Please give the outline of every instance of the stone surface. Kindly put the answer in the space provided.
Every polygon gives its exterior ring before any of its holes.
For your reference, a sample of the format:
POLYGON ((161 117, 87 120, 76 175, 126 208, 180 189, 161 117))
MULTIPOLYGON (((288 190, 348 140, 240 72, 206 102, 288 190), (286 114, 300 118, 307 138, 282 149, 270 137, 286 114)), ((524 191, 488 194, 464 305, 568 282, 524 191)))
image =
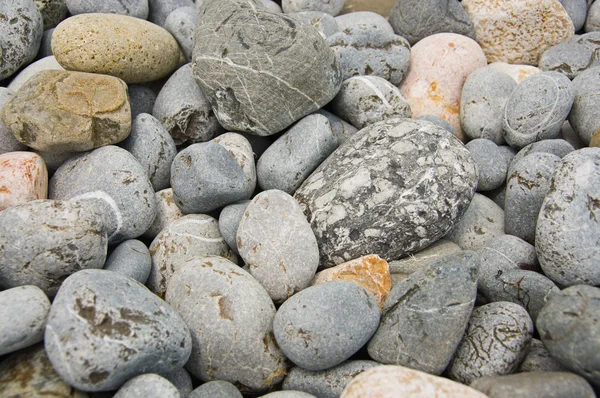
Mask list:
POLYGON ((24 83, 37 73, 43 70, 65 70, 56 60, 54 56, 47 56, 36 61, 30 64, 16 74, 7 87, 14 92, 18 91, 23 85, 24 83))
POLYGON ((300 391, 274 391, 276 392, 269 393, 265 395, 260 396, 259 398, 317 398, 316 396, 300 391))
POLYGON ((332 129, 333 134, 336 138, 339 146, 359 130, 353 126, 337 116, 323 109, 321 109, 314 113, 324 115, 328 119, 332 129))
POLYGON ((179 47, 175 39, 166 30, 144 20, 125 15, 95 13, 77 15, 67 19, 57 26, 52 37, 52 51, 57 60, 65 69, 113 75, 122 79, 128 83, 140 83, 152 81, 168 75, 176 68, 179 58, 179 47))
POLYGON ((587 1, 585 0, 559 0, 562 5, 574 24, 574 28, 575 32, 580 31, 584 26, 586 19, 588 10, 587 1))
POLYGON ((282 9, 284 13, 290 13, 302 11, 319 11, 328 13, 334 16, 338 15, 342 9, 344 5, 344 0, 330 0, 326 1, 314 0, 282 0, 282 9))
POLYGON ((600 65, 600 60, 597 59, 593 51, 587 47, 571 39, 567 41, 557 44, 551 47, 542 54, 539 61, 539 67, 544 71, 554 71, 562 73, 570 79, 572 79, 588 68, 600 65))
POLYGON ((425 114, 418 117, 417 119, 427 121, 445 129, 453 135, 456 136, 456 131, 452 125, 447 121, 438 116, 425 114))
POLYGON ((149 13, 148 0, 107 0, 100 2, 92 0, 66 0, 66 5, 71 15, 91 13, 118 14, 139 18, 143 20, 147 19, 149 13))
MULTIPOLYGON (((389 33, 390 34, 394 34, 393 28, 389 23, 387 19, 383 14, 371 11, 357 11, 336 16, 335 19, 340 31, 341 31, 352 26, 365 25, 370 25, 375 26, 379 29, 389 33)), ((378 2, 379 4, 384 2, 378 2)))
POLYGON ((529 65, 517 64, 511 64, 500 61, 495 62, 491 62, 488 66, 498 71, 510 75, 517 84, 530 75, 542 72, 542 70, 534 66, 529 65))
MULTIPOLYGON (((148 20, 153 23, 160 26, 164 27, 166 19, 171 12, 180 7, 191 7, 195 6, 193 0, 148 0, 149 8, 149 13, 148 20)), ((203 1, 196 1, 196 5, 202 5, 203 1)))
POLYGON ((473 195, 477 179, 475 165, 469 153, 458 140, 445 130, 430 123, 403 119, 391 119, 371 125, 352 136, 320 165, 296 192, 295 197, 303 207, 319 244, 321 267, 329 267, 368 254, 377 254, 387 262, 413 252, 417 252, 445 235, 466 210, 473 195))
POLYGON ((181 397, 186 398, 191 393, 193 389, 193 385, 192 381, 191 376, 188 371, 184 368, 180 368, 172 372, 161 375, 166 379, 174 385, 178 390, 181 397))
POLYGON ((138 240, 132 239, 123 242, 116 247, 107 259, 103 268, 129 277, 136 280, 144 285, 148 278, 152 266, 152 262, 149 250, 144 243, 138 240))
POLYGON ((222 380, 216 380, 214 381, 206 382, 192 391, 187 398, 212 398, 216 397, 223 398, 243 398, 243 397, 239 390, 232 383, 222 380))
POLYGON ((211 141, 222 146, 232 155, 243 171, 246 177, 247 183, 246 197, 251 198, 256 188, 257 180, 257 173, 253 150, 251 145, 247 138, 240 134, 236 133, 223 133, 211 141))
POLYGON ((392 261, 388 263, 392 280, 392 286, 405 279, 411 274, 434 263, 448 255, 459 252, 462 250, 458 245, 453 242, 444 239, 440 239, 426 248, 420 251, 410 255, 402 259, 392 261))
POLYGON ((122 385, 113 397, 114 398, 145 398, 151 396, 159 396, 162 398, 180 398, 180 393, 174 385, 165 378, 153 373, 147 373, 132 378, 122 385))
MULTIPOLYGON (((569 122, 579 137, 584 143, 589 145, 591 141, 597 134, 600 129, 597 110, 600 105, 598 98, 598 94, 600 91, 600 66, 586 70, 573 80, 572 85, 574 92, 574 102, 569 117, 569 122)), ((600 134, 597 135, 600 139, 600 134)))
POLYGON ((365 11, 373 12, 378 14, 386 18, 388 17, 392 9, 397 2, 394 0, 383 0, 375 2, 371 0, 344 0, 344 6, 341 12, 343 14, 365 11))
POLYGON ((522 372, 556 372, 569 371, 557 362, 551 355, 545 347, 541 340, 533 338, 529 349, 525 358, 517 370, 517 373, 522 372))
POLYGON ((335 18, 330 14, 324 12, 318 11, 302 11, 289 14, 291 16, 299 20, 300 21, 308 23, 314 27, 322 33, 326 38, 340 31, 341 30, 338 25, 335 18))
POLYGON ((36 6, 40 12, 43 20, 43 26, 45 30, 55 27, 59 23, 66 18, 69 12, 66 0, 33 0, 36 6))
POLYGON ((196 7, 190 6, 176 8, 170 13, 165 21, 165 29, 171 33, 178 43, 185 56, 186 61, 190 61, 192 56, 192 52, 194 44, 194 32, 197 26, 198 20, 197 10, 196 7))
MULTIPOLYGON (((14 134, 12 132, 4 123, 0 117, 0 155, 9 152, 20 151, 24 151, 28 148, 15 138, 14 134)), ((4 87, 0 87, 0 111, 3 106, 15 93, 4 87)))
POLYGON ((0 211, 13 206, 37 199, 46 199, 48 191, 48 172, 44 161, 39 155, 29 152, 9 152, 4 154, 0 154, 0 211))
POLYGON ((479 192, 492 190, 498 188, 506 182, 506 174, 508 170, 510 160, 507 152, 503 150, 491 140, 482 138, 477 138, 470 141, 466 144, 466 148, 470 151, 477 166, 479 178, 478 177, 477 191, 479 192))
POLYGON ((224 207, 219 214, 219 230, 223 238, 227 244, 235 253, 239 255, 239 252, 237 246, 237 232, 241 220, 245 212, 250 200, 245 200, 224 207))
POLYGON ((128 84, 128 92, 130 100, 130 104, 132 116, 132 120, 136 118, 138 114, 145 113, 152 114, 153 107, 157 97, 157 94, 150 88, 145 85, 139 84, 128 84))
POLYGON ((10 128, 17 139, 28 146, 40 151, 61 152, 85 151, 119 142, 126 138, 131 128, 131 116, 126 84, 116 77, 88 73, 54 70, 46 70, 38 73, 29 79, 2 108, 2 121, 10 128))
POLYGON ((156 209, 156 216, 153 223, 146 231, 143 236, 148 238, 153 239, 164 229, 174 221, 184 216, 184 215, 174 201, 173 196, 173 190, 169 188, 155 193, 156 209))
POLYGON ((513 169, 516 164, 525 157, 531 154, 539 152, 552 154, 562 158, 574 150, 573 145, 562 139, 552 139, 548 140, 544 140, 532 143, 526 146, 519 151, 511 161, 507 175, 512 175, 513 169))
POLYGON ((600 3, 594 6, 595 1, 588 8, 588 12, 584 26, 585 32, 592 32, 600 30, 600 3))

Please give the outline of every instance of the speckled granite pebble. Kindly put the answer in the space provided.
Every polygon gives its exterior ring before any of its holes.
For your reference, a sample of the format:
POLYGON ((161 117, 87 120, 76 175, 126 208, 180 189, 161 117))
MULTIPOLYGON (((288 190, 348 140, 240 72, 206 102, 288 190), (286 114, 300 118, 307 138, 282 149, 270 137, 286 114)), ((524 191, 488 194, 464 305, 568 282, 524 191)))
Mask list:
POLYGON ((148 0, 106 0, 102 1, 86 0, 66 0, 66 5, 71 15, 91 13, 119 14, 139 18, 143 20, 147 19, 149 13, 148 0))
POLYGON ((242 394, 239 391, 232 383, 222 380, 215 380, 203 384, 195 389, 189 394, 187 398, 243 398, 242 394))
POLYGON ((48 172, 44 161, 39 155, 29 152, 9 152, 0 155, 0 211, 13 206, 37 199, 46 199, 48 194, 48 172))
POLYGON ((103 268, 115 272, 122 274, 136 280, 141 283, 145 284, 149 276, 152 264, 150 253, 145 244, 138 240, 132 239, 123 242, 116 247, 107 259, 103 268))
POLYGON ((132 378, 122 385, 113 397, 114 398, 146 398, 150 396, 158 396, 162 398, 181 398, 180 394, 176 387, 165 378, 153 373, 147 373, 132 378))

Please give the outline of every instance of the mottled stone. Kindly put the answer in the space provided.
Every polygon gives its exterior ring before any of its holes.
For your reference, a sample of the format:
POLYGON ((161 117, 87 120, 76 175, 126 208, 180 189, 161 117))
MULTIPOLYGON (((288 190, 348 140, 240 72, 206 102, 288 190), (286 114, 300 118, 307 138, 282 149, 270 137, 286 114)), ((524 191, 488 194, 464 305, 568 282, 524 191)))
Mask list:
POLYGON ((588 68, 600 65, 600 60, 598 60, 592 50, 587 47, 572 40, 569 40, 555 45, 546 50, 541 56, 539 62, 539 67, 544 71, 555 71, 563 74, 571 80, 588 68))
POLYGON ((56 60, 54 56, 47 56, 36 61, 30 64, 19 72, 20 73, 16 74, 7 87, 10 90, 14 92, 18 91, 22 87, 24 83, 37 73, 43 70, 65 70, 56 60))
POLYGON ((235 253, 239 255, 237 244, 237 232, 241 220, 245 212, 250 200, 246 200, 223 207, 219 215, 219 230, 223 238, 227 244, 235 253))
POLYGON ((137 115, 144 113, 152 114, 154 104, 158 95, 150 88, 144 85, 140 84, 129 84, 128 87, 128 92, 130 100, 130 104, 132 116, 132 120, 136 118, 137 115))
POLYGON ((144 243, 138 240, 132 239, 123 242, 115 248, 107 259, 103 268, 129 277, 136 280, 144 285, 148 278, 152 266, 152 262, 149 250, 144 243))
POLYGON ((523 372, 558 372, 569 371, 557 362, 551 355, 545 347, 541 340, 533 338, 529 349, 525 358, 517 370, 518 373, 523 372))
MULTIPOLYGON (((27 147, 15 138, 14 134, 12 132, 4 123, 0 117, 0 155, 8 152, 21 151, 25 151, 27 147)), ((4 87, 0 87, 0 111, 3 106, 14 94, 12 91, 4 87)))
MULTIPOLYGON (((375 26, 379 29, 390 34, 394 34, 394 29, 389 23, 386 17, 379 13, 368 11, 356 11, 349 13, 336 16, 335 20, 341 31, 352 26, 367 25, 375 26)), ((382 1, 377 3, 383 3, 382 1)))
POLYGON ((532 143, 526 146, 519 151, 511 161, 507 175, 509 176, 513 174, 513 169, 516 164, 525 157, 531 154, 540 152, 555 155, 562 158, 574 150, 573 146, 563 139, 551 139, 549 140, 544 140, 532 143))
POLYGON ((251 145, 247 138, 240 134, 236 133, 224 133, 215 138, 211 141, 222 146, 231 154, 242 169, 246 177, 247 183, 247 189, 246 193, 247 199, 251 197, 255 190, 257 182, 257 172, 255 163, 253 150, 251 145))
POLYGON ((339 14, 344 5, 344 0, 330 0, 326 1, 316 0, 282 0, 282 9, 284 13, 290 13, 304 11, 321 11, 335 16, 339 14))
POLYGON ((44 30, 48 29, 53 28, 63 20, 66 18, 69 12, 66 0, 33 0, 36 6, 40 12, 43 20, 43 26, 44 30))
POLYGON ((381 0, 374 2, 371 0, 344 0, 344 6, 341 12, 343 14, 365 11, 377 13, 387 19, 392 9, 396 3, 396 0, 381 0))
POLYGON ((147 19, 149 12, 148 0, 105 0, 101 1, 89 0, 66 0, 66 5, 71 15, 75 15, 89 13, 100 13, 125 15, 142 19, 147 19))
MULTIPOLYGON (((178 8, 183 7, 195 7, 193 0, 148 0, 149 8, 149 13, 148 20, 153 23, 160 26, 164 27, 166 19, 171 12, 178 8)), ((201 0, 196 0, 196 4, 202 5, 203 1, 201 0)))
POLYGON ((572 85, 574 92, 574 102, 569 117, 569 122, 579 137, 585 144, 589 145, 591 141, 597 134, 600 138, 599 132, 600 128, 598 109, 600 105, 598 93, 600 93, 600 66, 586 70, 573 80, 572 85))
POLYGON ((243 397, 239 390, 232 383, 222 380, 215 380, 203 384, 195 389, 189 394, 187 398, 243 398, 243 397))
POLYGON ((314 113, 320 114, 326 117, 329 121, 333 134, 336 138, 339 146, 358 131, 358 129, 337 116, 323 109, 321 109, 314 113))
POLYGON ((170 13, 165 21, 165 29, 171 33, 178 43, 185 56, 186 61, 190 61, 192 56, 192 52, 194 44, 194 33, 198 23, 197 9, 194 6, 178 7, 170 13))
POLYGON ((335 18, 330 14, 324 12, 318 11, 301 11, 288 14, 291 16, 299 20, 300 21, 308 23, 314 27, 322 33, 326 38, 342 30, 339 28, 335 18))
POLYGON ((438 116, 425 114, 418 117, 417 119, 427 121, 445 129, 453 135, 456 136, 456 131, 452 125, 447 121, 438 116))
POLYGON ((508 169, 510 160, 508 156, 509 153, 503 150, 491 140, 482 138, 477 138, 466 143, 466 148, 470 151, 477 166, 479 177, 477 187, 478 192, 493 190, 499 187, 506 182, 506 176, 508 169))
MULTIPOLYGON (((272 0, 262 0, 262 3, 267 10, 274 13, 281 13, 283 12, 281 6, 276 1, 272 0)), ((202 1, 196 1, 197 6, 199 9, 199 3, 202 3, 202 1)))
POLYGON ((146 231, 143 236, 148 238, 153 239, 164 229, 176 220, 184 216, 184 215, 176 204, 173 198, 173 190, 169 188, 155 193, 156 211, 156 216, 151 226, 146 231))
POLYGON ((146 398, 150 396, 158 396, 162 398, 180 398, 179 392, 173 384, 163 377, 153 373, 146 373, 132 378, 122 385, 113 397, 114 398, 146 398))
POLYGON ((37 199, 46 199, 48 190, 48 172, 44 161, 39 155, 29 152, 9 152, 4 154, 0 154, 0 211, 13 206, 37 199))
POLYGON ((517 64, 511 64, 504 62, 499 61, 495 62, 491 62, 488 66, 500 72, 504 73, 508 75, 518 84, 527 77, 533 74, 542 72, 542 70, 534 66, 529 65, 517 64))
POLYGON ((461 251, 462 249, 455 243, 444 239, 440 239, 426 248, 408 256, 402 259, 392 261, 388 263, 392 281, 392 286, 405 279, 411 274, 419 270, 429 266, 447 256, 461 251))

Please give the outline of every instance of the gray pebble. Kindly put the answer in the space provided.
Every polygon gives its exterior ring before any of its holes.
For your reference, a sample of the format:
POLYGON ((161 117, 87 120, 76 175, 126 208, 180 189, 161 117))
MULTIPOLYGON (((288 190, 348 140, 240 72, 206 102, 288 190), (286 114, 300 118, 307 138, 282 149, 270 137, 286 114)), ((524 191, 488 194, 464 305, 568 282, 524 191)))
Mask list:
POLYGON ((144 373, 166 373, 183 366, 190 355, 192 344, 188 328, 180 316, 163 301, 154 295, 137 281, 117 273, 104 270, 82 270, 66 279, 52 304, 45 333, 45 347, 54 368, 69 385, 88 391, 107 391, 116 389, 131 378, 144 373))
MULTIPOLYGON (((283 12, 280 5, 276 2, 271 0, 262 0, 262 3, 265 8, 269 11, 275 13, 281 13, 283 12)), ((196 0, 196 2, 197 6, 200 1, 201 4, 202 0, 196 0)))
POLYGON ((588 9, 586 0, 559 0, 562 5, 565 9, 571 19, 573 23, 575 32, 581 30, 584 26, 586 20, 587 14, 588 9))
POLYGON ((541 340, 533 338, 529 349, 525 358, 517 370, 518 373, 523 372, 556 372, 569 371, 554 359, 545 347, 541 340))
POLYGON ((584 28, 585 32, 589 32, 600 31, 600 4, 595 1, 588 8, 587 16, 585 21, 584 28))
POLYGON ((308 23, 314 27, 326 37, 328 37, 340 31, 335 18, 330 14, 324 12, 318 11, 304 11, 300 12, 295 12, 288 15, 295 18, 300 21, 308 23))
POLYGON ((53 28, 44 30, 41 41, 40 48, 38 52, 37 57, 39 59, 49 56, 53 55, 51 46, 52 40, 52 35, 55 28, 53 28))
POLYGON ((266 394, 259 397, 260 398, 317 398, 316 396, 300 391, 293 391, 289 390, 287 391, 278 391, 266 394))
POLYGON ((513 167, 522 159, 530 154, 539 152, 552 154, 562 158, 566 155, 574 150, 573 146, 563 139, 552 139, 548 140, 544 140, 530 144, 521 149, 511 160, 507 175, 509 176, 513 174, 513 167))
POLYGON ((218 222, 219 230, 223 238, 231 249, 237 254, 239 254, 237 246, 237 233, 240 222, 245 212, 250 200, 245 200, 240 202, 225 206, 220 213, 218 222))
POLYGON ((132 116, 132 120, 136 118, 139 114, 143 113, 152 114, 154 104, 156 100, 157 96, 154 91, 150 88, 144 85, 140 84, 128 84, 128 91, 130 102, 132 116))
POLYGON ((584 144, 589 145, 591 140, 596 134, 600 127, 598 110, 600 106, 599 94, 600 92, 600 65, 585 71, 575 78, 572 85, 575 93, 575 100, 569 116, 569 122, 584 144))
MULTIPOLYGON (((10 128, 8 128, 0 119, 0 155, 9 152, 20 151, 24 151, 29 148, 16 139, 10 128)), ((0 87, 0 109, 14 94, 12 91, 4 87, 0 87)))
POLYGON ((38 60, 30 64, 25 68, 20 71, 14 77, 10 83, 6 88, 15 92, 34 75, 39 72, 45 70, 65 70, 56 60, 55 56, 49 56, 38 60))
POLYGON ((69 11, 67 7, 66 0, 34 0, 34 2, 41 14, 43 21, 44 29, 48 29, 53 28, 57 25, 67 17, 69 11))
POLYGON ((320 11, 336 16, 340 13, 344 5, 344 0, 330 0, 326 1, 316 0, 282 0, 282 8, 284 13, 290 13, 304 11, 320 11))
POLYGON ((321 109, 314 113, 319 114, 325 116, 329 121, 333 134, 336 138, 339 146, 359 130, 353 126, 337 116, 323 109, 321 109))
POLYGON ((252 146, 246 137, 237 133, 224 133, 215 138, 211 141, 222 146, 231 154, 242 169, 247 179, 247 190, 246 195, 249 199, 255 191, 257 181, 257 174, 254 156, 252 146))
POLYGON ((164 27, 166 19, 171 12, 180 7, 194 7, 195 5, 192 0, 148 0, 149 10, 148 20, 153 23, 158 25, 164 27))
POLYGON ((45 163, 50 177, 53 175, 60 166, 72 157, 77 155, 80 153, 72 152, 56 152, 34 151, 43 158, 44 162, 45 163))
POLYGON ((125 15, 142 19, 147 19, 149 12, 148 0, 105 0, 101 1, 89 0, 66 0, 66 4, 70 13, 73 15, 88 13, 105 13, 125 15))
POLYGON ((147 373, 132 378, 125 383, 116 393, 112 398, 145 398, 154 396, 164 398, 180 398, 181 396, 175 386, 165 378, 153 373, 147 373))
POLYGON ((303 290, 284 302, 278 310, 273 323, 274 334, 278 344, 287 358, 302 368, 315 371, 327 369, 342 363, 355 353, 366 343, 376 330, 380 319, 380 312, 374 297, 359 285, 353 282, 338 280, 312 286, 303 290))
POLYGON ((572 40, 568 40, 557 44, 544 51, 539 60, 539 68, 545 71, 555 71, 563 74, 571 80, 587 69, 599 65, 600 61, 589 48, 572 40))
POLYGON ((186 61, 190 62, 192 55, 194 34, 198 21, 197 9, 193 6, 188 6, 184 7, 180 7, 172 11, 167 17, 164 25, 165 29, 171 33, 178 43, 185 56, 186 61))
POLYGON ((357 11, 336 16, 335 19, 341 31, 353 26, 366 25, 370 25, 378 28, 379 29, 392 35, 395 34, 394 30, 388 21, 385 17, 377 13, 369 11, 357 11))
POLYGON ((500 208, 504 210, 505 202, 506 188, 506 184, 504 184, 498 188, 494 189, 494 190, 482 192, 484 195, 496 203, 500 208))
POLYGON ((506 156, 507 152, 501 150, 499 146, 489 139, 478 138, 468 142, 465 147, 470 151, 477 166, 479 178, 477 188, 478 192, 496 189, 506 182, 506 172, 507 174, 510 159, 506 156))
POLYGON ((417 118, 418 120, 422 120, 427 121, 445 129, 453 135, 456 136, 456 131, 452 125, 447 121, 438 116, 426 114, 427 115, 422 115, 417 118))
POLYGON ((580 149, 587 146, 581 139, 577 133, 574 130, 570 124, 568 120, 563 125, 561 133, 562 139, 568 142, 575 149, 580 149))
POLYGON ((123 242, 116 247, 107 259, 105 264, 104 269, 119 273, 134 279, 143 284, 145 284, 149 276, 152 264, 150 253, 145 244, 139 240, 131 239, 123 242))
POLYGON ((256 161, 272 143, 272 141, 269 137, 259 136, 251 133, 243 132, 236 132, 245 137, 250 143, 254 153, 254 157, 256 161))
POLYGON ((239 390, 232 383, 222 380, 215 380, 203 384, 192 391, 186 398, 243 398, 243 397, 239 390))
POLYGON ((174 221, 184 216, 184 215, 175 203, 173 196, 173 190, 169 188, 155 193, 156 209, 156 216, 153 223, 144 234, 143 236, 150 239, 154 239, 159 233, 174 221))
POLYGON ((193 388, 193 383, 190 374, 185 368, 181 368, 167 374, 163 374, 162 376, 174 385, 177 389, 182 398, 188 398, 188 395, 192 392, 193 388))

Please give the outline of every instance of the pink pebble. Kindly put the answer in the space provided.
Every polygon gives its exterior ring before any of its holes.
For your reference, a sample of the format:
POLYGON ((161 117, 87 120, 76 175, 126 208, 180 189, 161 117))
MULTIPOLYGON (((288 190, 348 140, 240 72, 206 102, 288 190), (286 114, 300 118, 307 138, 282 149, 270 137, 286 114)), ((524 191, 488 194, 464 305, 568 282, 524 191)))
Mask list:
POLYGON ((0 155, 0 210, 30 201, 38 199, 46 199, 48 192, 48 174, 46 166, 42 158, 38 154, 31 152, 9 152, 0 155))

